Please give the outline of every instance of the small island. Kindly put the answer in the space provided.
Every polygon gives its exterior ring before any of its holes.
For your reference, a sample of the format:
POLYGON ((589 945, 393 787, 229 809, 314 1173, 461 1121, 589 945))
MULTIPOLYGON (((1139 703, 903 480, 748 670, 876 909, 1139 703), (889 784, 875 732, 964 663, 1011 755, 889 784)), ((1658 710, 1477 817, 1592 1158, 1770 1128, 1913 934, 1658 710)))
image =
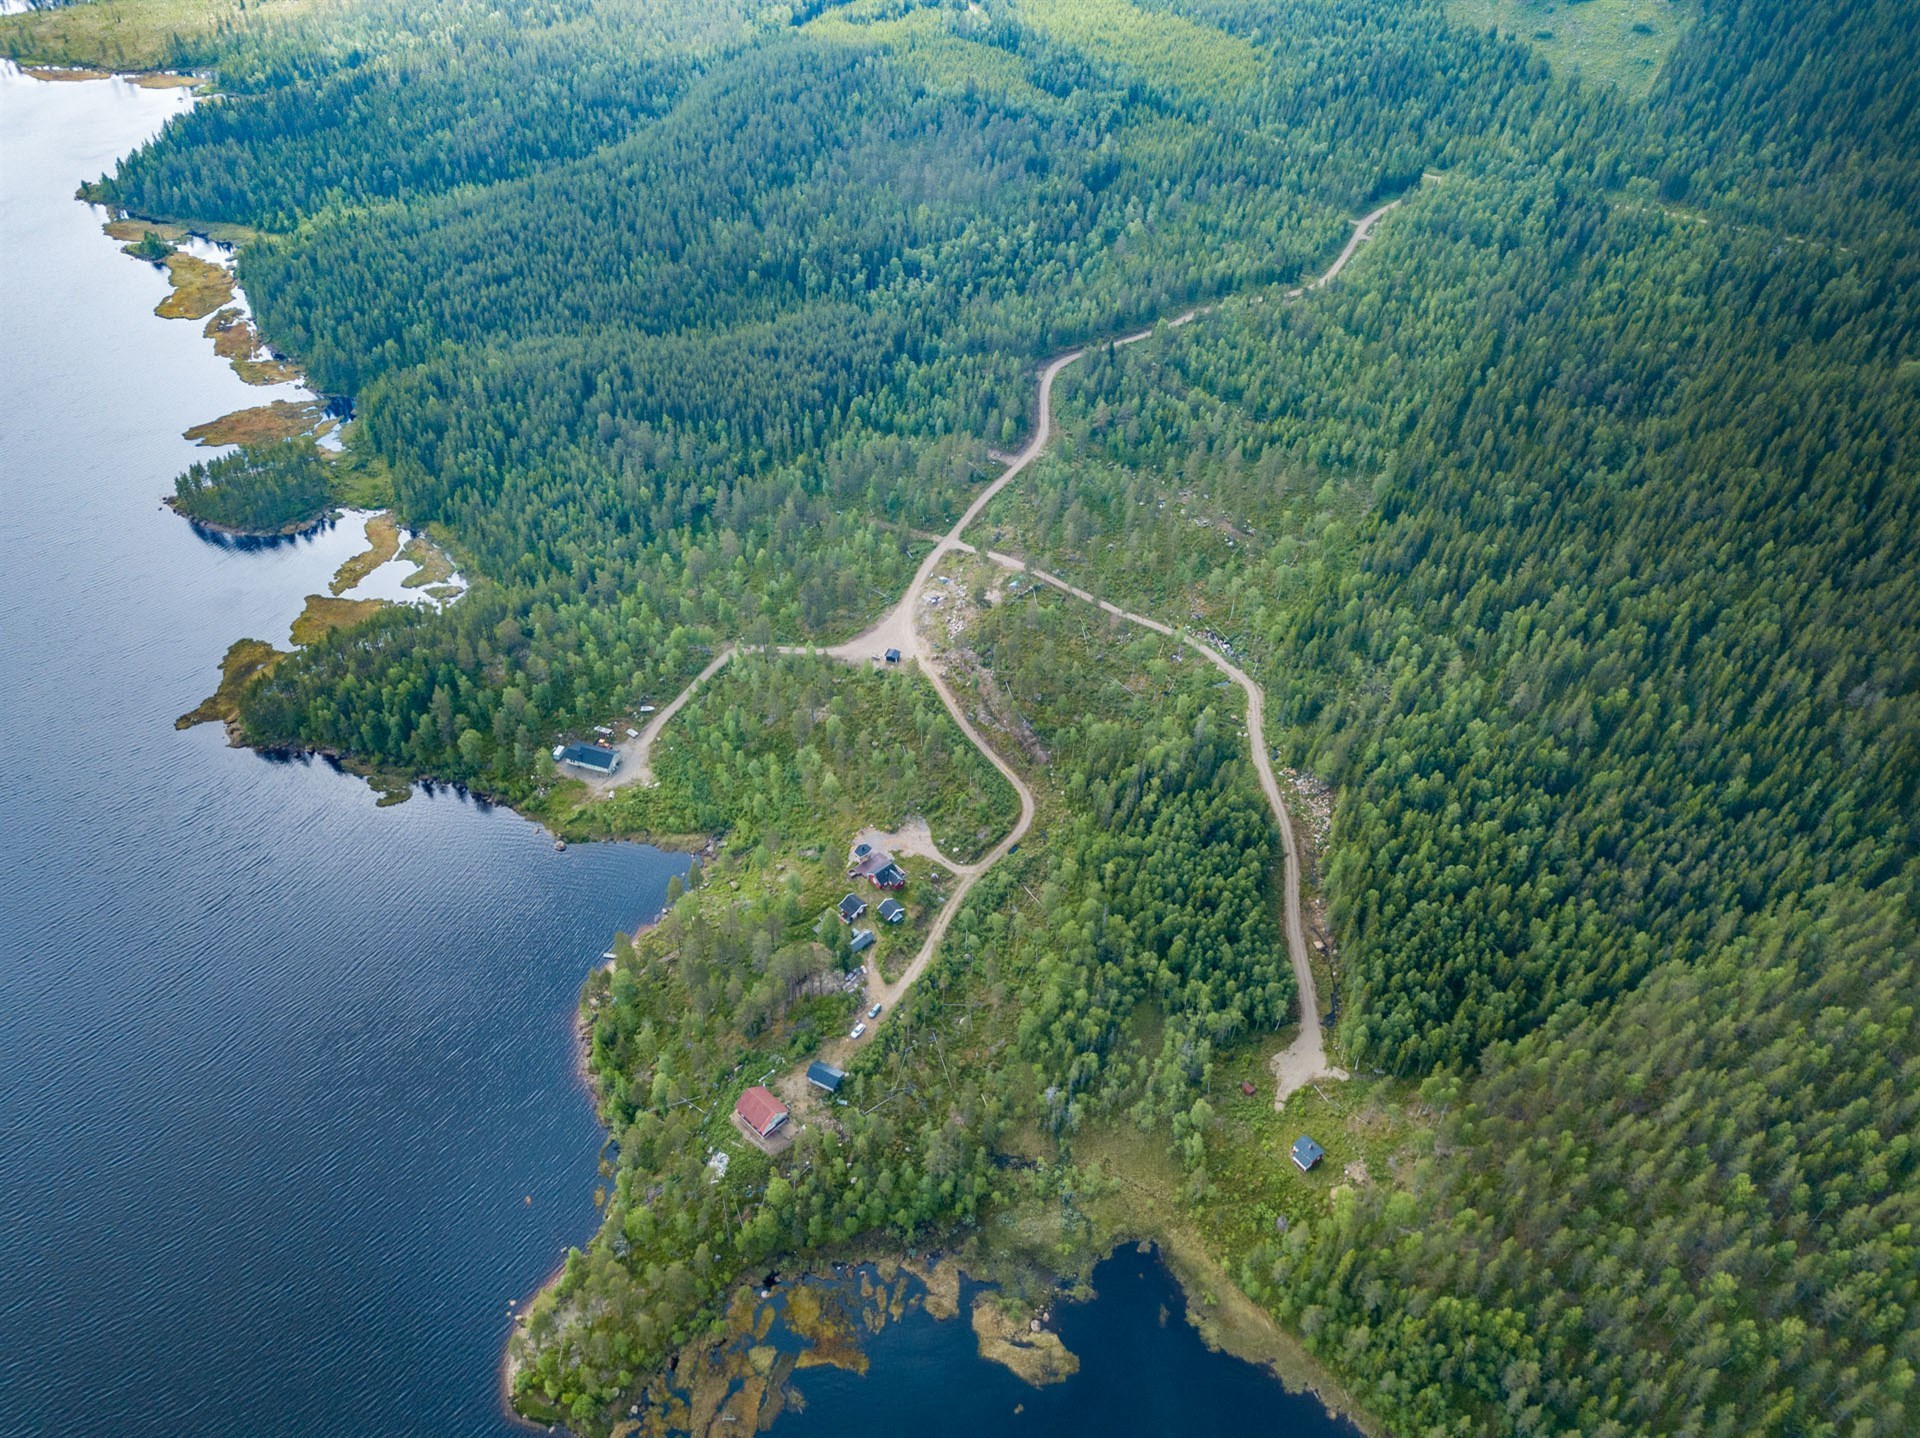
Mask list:
POLYGON ((294 534, 312 527, 327 516, 335 498, 328 463, 310 439, 298 438, 251 446, 206 462, 196 462, 176 479, 174 493, 165 500, 174 510, 198 524, 227 533, 254 535, 294 534))

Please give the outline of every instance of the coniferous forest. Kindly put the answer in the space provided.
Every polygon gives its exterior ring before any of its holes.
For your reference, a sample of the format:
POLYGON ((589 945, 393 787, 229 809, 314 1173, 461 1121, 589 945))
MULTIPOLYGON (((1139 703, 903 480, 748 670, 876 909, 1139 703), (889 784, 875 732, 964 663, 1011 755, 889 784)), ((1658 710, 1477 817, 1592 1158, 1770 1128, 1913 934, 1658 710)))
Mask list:
MULTIPOLYGON (((574 1252, 514 1341, 514 1399, 527 1414, 596 1433, 644 1401, 749 1266, 942 1241, 1004 1252, 1047 1214, 1046 1263, 1175 1225, 1395 1434, 1899 1434, 1920 1431, 1920 55, 1920 26, 1901 0, 1591 0, 1579 6, 1660 58, 1631 84, 1566 42, 1555 6, 1414 0, 546 1, 511 9, 366 0, 245 10, 212 1, 153 33, 140 62, 210 69, 217 91, 90 190, 140 218, 249 227, 237 268, 265 340, 354 408, 353 446, 390 472, 397 516, 446 544, 472 588, 443 610, 392 607, 273 663, 238 698, 246 737, 472 786, 576 836, 720 834, 719 851, 582 997, 599 1100, 614 1143, 600 1234, 574 1252), (1277 1116, 1240 1094, 1299 1019, 1280 917, 1279 839, 1255 781, 1238 693, 1181 646, 1048 590, 987 577, 949 678, 1040 801, 1034 834, 972 888, 913 995, 849 1066, 848 1103, 778 1158, 748 1151, 715 1183, 704 1166, 742 1081, 845 1030, 833 863, 858 824, 925 816, 947 856, 972 862, 1013 822, 1013 794, 914 676, 745 654, 699 689, 655 751, 660 784, 592 801, 547 760, 552 745, 676 693, 724 646, 837 644, 867 626, 1031 427, 1038 366, 1084 344, 1054 388, 1055 439, 968 533, 1123 606, 1211 636, 1266 690, 1266 747, 1336 795, 1308 880, 1331 944, 1321 994, 1346 1084, 1277 1116), (1364 212, 1400 200, 1334 285, 1288 294, 1326 268, 1364 212), (1149 1151, 1167 1185, 1152 1218, 1129 1208, 1121 1155, 1149 1151), (1285 1154, 1306 1114, 1334 1160, 1302 1177, 1285 1154)), ((196 466, 179 500, 220 523, 271 527, 326 505, 325 479, 295 450, 196 466)), ((88 60, 78 12, 142 4, 102 0, 0 20, 0 47, 31 59, 88 60)))

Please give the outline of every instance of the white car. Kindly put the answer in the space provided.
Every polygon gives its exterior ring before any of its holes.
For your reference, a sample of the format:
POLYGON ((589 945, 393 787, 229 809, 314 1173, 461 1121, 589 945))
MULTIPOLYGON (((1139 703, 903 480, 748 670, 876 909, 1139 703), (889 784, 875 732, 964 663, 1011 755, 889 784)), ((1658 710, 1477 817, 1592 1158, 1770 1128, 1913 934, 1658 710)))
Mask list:
POLYGON ((863 1036, 866 1031, 866 1026, 864 1022, 857 1022, 852 1028, 850 1036, 852 1039, 857 1040, 863 1036))

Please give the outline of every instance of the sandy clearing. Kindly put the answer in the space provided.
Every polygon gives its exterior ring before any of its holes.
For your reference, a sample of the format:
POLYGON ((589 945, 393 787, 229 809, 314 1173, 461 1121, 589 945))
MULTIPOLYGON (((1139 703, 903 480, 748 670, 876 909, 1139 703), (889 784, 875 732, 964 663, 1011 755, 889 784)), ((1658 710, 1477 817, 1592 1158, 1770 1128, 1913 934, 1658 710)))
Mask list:
POLYGON ((865 843, 896 854, 914 855, 930 859, 956 875, 972 872, 979 865, 962 863, 943 856, 932 837, 930 827, 925 818, 915 815, 906 818, 897 829, 889 831, 872 828, 863 829, 855 838, 855 843, 865 843))

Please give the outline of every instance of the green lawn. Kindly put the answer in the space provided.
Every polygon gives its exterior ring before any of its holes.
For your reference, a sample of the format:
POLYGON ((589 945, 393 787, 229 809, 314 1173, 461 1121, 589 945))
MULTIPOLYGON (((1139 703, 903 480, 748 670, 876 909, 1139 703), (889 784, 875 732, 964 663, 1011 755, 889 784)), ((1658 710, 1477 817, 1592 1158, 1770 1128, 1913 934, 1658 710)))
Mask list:
POLYGON ((1636 96, 1647 92, 1674 42, 1697 13, 1697 0, 1447 0, 1447 15, 1458 24, 1480 30, 1495 28, 1524 40, 1540 51, 1558 73, 1577 72, 1590 79, 1613 84, 1636 96))
POLYGON ((119 71, 171 67, 201 47, 196 43, 244 15, 251 20, 313 7, 321 0, 152 0, 89 0, 79 3, 0 18, 0 52, 23 63, 102 66, 119 71))

